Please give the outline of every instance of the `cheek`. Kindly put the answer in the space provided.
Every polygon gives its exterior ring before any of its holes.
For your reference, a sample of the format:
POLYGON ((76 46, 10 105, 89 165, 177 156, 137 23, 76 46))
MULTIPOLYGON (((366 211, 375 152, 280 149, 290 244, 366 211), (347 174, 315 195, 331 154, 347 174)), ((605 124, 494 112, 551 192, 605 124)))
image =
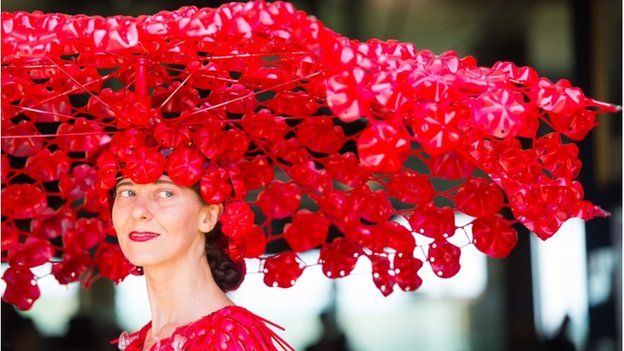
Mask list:
POLYGON ((117 231, 120 229, 121 220, 120 216, 121 214, 120 210, 120 206, 116 203, 113 203, 113 205, 111 211, 111 217, 114 229, 117 231))

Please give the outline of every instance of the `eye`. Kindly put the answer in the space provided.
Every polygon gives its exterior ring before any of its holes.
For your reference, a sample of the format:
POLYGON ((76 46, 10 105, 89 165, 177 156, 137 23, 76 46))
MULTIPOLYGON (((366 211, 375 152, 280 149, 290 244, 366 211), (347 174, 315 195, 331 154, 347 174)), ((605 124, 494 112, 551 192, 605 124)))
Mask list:
POLYGON ((162 198, 170 198, 175 194, 171 191, 165 190, 161 191, 160 190, 157 194, 157 197, 162 198))
POLYGON ((130 190, 123 190, 119 192, 119 196, 122 197, 130 197, 136 195, 134 191, 130 190))

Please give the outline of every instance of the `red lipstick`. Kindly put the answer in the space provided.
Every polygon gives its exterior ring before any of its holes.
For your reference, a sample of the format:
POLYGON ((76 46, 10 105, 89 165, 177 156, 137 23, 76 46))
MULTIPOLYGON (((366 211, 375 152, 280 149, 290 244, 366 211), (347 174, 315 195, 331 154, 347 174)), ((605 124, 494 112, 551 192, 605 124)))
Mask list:
POLYGON ((141 232, 133 231, 129 233, 129 236, 130 240, 137 242, 142 242, 150 240, 159 236, 159 234, 151 232, 141 232))

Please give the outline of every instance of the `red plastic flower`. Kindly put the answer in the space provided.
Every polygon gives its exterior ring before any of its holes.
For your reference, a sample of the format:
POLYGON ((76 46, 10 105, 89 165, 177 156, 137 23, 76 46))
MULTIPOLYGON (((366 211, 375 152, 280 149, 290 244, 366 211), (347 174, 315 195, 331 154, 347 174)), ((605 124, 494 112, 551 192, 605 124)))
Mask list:
POLYGON ((242 161, 237 164, 238 168, 240 171, 240 178, 246 190, 255 190, 264 186, 272 182, 274 178, 274 170, 271 164, 270 165, 264 157, 257 157, 250 161, 242 161))
POLYGON ((330 221, 323 215, 319 213, 313 213, 305 210, 301 210, 294 215, 291 222, 284 227, 284 236, 291 248, 295 251, 300 252, 320 246, 324 242, 327 237, 330 221))
MULTIPOLYGON (((96 192, 96 187, 97 175, 95 170, 88 164, 82 164, 73 168, 71 175, 65 174, 62 175, 59 182, 59 188, 64 197, 72 202, 78 200, 82 200, 77 204, 83 207, 86 211, 93 212, 98 212, 99 204, 96 192)), ((76 203, 71 204, 76 206, 76 203)))
POLYGON ((448 207, 439 208, 431 204, 430 204, 417 207, 409 218, 409 222, 414 232, 439 240, 445 238, 453 236, 455 232, 455 222, 454 213, 452 209, 448 207))
POLYGON ((24 243, 15 245, 9 253, 9 264, 12 266, 20 266, 28 268, 39 266, 46 263, 54 254, 54 249, 48 240, 41 238, 29 236, 24 243))
POLYGON ((375 255, 370 255, 372 256, 368 256, 372 264, 373 281, 375 285, 378 289, 384 296, 388 296, 393 292, 396 281, 395 278, 394 273, 391 269, 390 262, 387 257, 375 255))
MULTIPOLYGON (((14 225, 4 222, 1 227, 1 249, 4 253, 4 251, 11 250, 19 244, 19 239, 20 233, 18 229, 14 225)), ((3 254, 2 261, 5 262, 6 260, 3 254)))
POLYGON ((33 178, 38 179, 44 182, 48 182, 58 180, 62 174, 68 173, 70 169, 70 165, 71 161, 67 155, 62 151, 58 150, 51 152, 46 148, 41 150, 34 155, 28 158, 26 166, 26 170, 33 178))
POLYGON ((118 171, 117 162, 114 156, 111 152, 105 151, 98 158, 96 163, 98 171, 97 172, 98 187, 101 189, 110 189, 114 188, 117 182, 117 173, 118 171))
POLYGON ((260 140, 275 141, 281 138, 286 134, 288 127, 283 119, 274 115, 269 109, 263 109, 258 112, 246 114, 241 121, 241 123, 246 133, 256 140, 260 140))
POLYGON ((264 274, 264 278, 263 280, 266 285, 270 287, 276 287, 287 288, 293 286, 303 271, 304 264, 298 260, 296 254, 291 251, 287 251, 274 256, 270 257, 265 260, 263 270, 264 274))
POLYGON ((363 131, 357 141, 358 154, 363 165, 370 170, 374 172, 386 172, 390 173, 398 171, 406 160, 409 154, 411 145, 409 135, 404 131, 397 127, 385 122, 379 122, 370 126, 363 131))
POLYGON ((505 73, 512 79, 518 82, 527 86, 531 85, 538 80, 539 77, 537 73, 533 68, 526 66, 518 67, 514 64, 510 62, 501 61, 494 64, 493 69, 495 69, 505 73))
POLYGON ((209 204, 219 204, 224 202, 231 197, 232 187, 229 180, 228 172, 222 168, 211 164, 205 169, 200 181, 200 193, 204 201, 205 201, 209 204))
POLYGON ((429 167, 433 175, 443 178, 451 180, 466 178, 471 176, 475 169, 475 165, 455 152, 449 152, 432 157, 429 163, 429 167))
POLYGON ((138 184, 145 184, 153 182, 159 179, 163 173, 165 168, 165 161, 163 156, 157 150, 146 147, 138 147, 127 159, 126 167, 124 170, 127 176, 134 182, 138 184))
POLYGON ((81 251, 71 252, 67 251, 62 255, 63 261, 53 263, 51 272, 59 283, 66 284, 78 281, 88 269, 92 262, 90 254, 86 251, 81 251))
POLYGON ((76 221, 74 228, 63 232, 63 242, 64 246, 67 251, 76 252, 84 251, 92 248, 103 240, 107 234, 107 227, 104 222, 96 218, 81 218, 76 221))
POLYGON ((27 310, 31 308, 33 303, 40 297, 40 291, 36 281, 35 277, 29 269, 21 267, 15 267, 11 266, 3 274, 2 279, 8 284, 2 298, 2 300, 15 306, 21 310, 27 310))
POLYGON ((589 110, 581 109, 573 112, 565 113, 550 113, 550 119, 555 130, 574 140, 583 140, 588 133, 596 126, 596 121, 595 112, 589 110))
POLYGON ((475 219, 472 223, 472 227, 473 241, 477 249, 491 257, 498 258, 502 258, 507 257, 518 241, 517 232, 510 225, 510 223, 499 215, 489 217, 483 217, 475 219))
POLYGON ((240 201, 236 201, 227 204, 220 218, 220 221, 222 225, 222 230, 224 234, 236 242, 240 242, 252 228, 254 223, 254 214, 247 203, 240 201))
POLYGON ((436 155, 453 150, 460 141, 461 137, 465 137, 464 129, 466 129, 470 115, 468 107, 460 105, 444 105, 437 103, 427 103, 418 106, 416 114, 411 120, 411 126, 416 140, 420 142, 424 150, 432 155, 436 155))
POLYGON ((163 147, 167 147, 172 148, 177 147, 186 143, 190 140, 191 134, 189 128, 186 128, 175 125, 162 122, 157 125, 154 130, 154 137, 163 147))
POLYGON ((43 143, 42 139, 38 137, 27 137, 27 136, 40 134, 32 122, 26 121, 21 121, 15 125, 8 120, 7 120, 2 119, 2 123, 3 135, 19 136, 15 138, 2 138, 2 150, 8 154, 18 157, 26 157, 34 154, 37 150, 41 150, 43 143))
POLYGON ((259 227, 254 225, 250 231, 246 235, 244 240, 235 244, 239 247, 243 257, 250 258, 256 258, 264 254, 266 249, 267 242, 268 242, 263 230, 259 227))
POLYGON ((406 170, 393 176, 386 186, 390 195, 402 201, 410 204, 419 205, 425 204, 431 202, 435 194, 435 190, 429 181, 427 177, 423 175, 410 170, 406 170))
POLYGON ((419 271, 423 264, 419 259, 413 257, 412 253, 399 253, 394 256, 393 265, 396 283, 404 291, 413 291, 419 288, 422 284, 422 280, 418 274, 419 271))
POLYGON ((428 260, 434 273, 441 278, 450 278, 459 272, 460 268, 460 261, 461 249, 458 247, 446 241, 436 241, 429 246, 428 255, 428 260))
POLYGON ((301 124, 297 125, 296 132, 297 136, 302 145, 307 147, 313 151, 322 153, 331 154, 336 152, 341 149, 346 140, 345 137, 344 132, 341 126, 335 126, 331 118, 315 117, 305 119, 301 124))
POLYGON ((324 165, 330 176, 343 183, 352 187, 356 187, 363 184, 367 180, 369 176, 368 172, 361 167, 355 154, 351 152, 348 152, 343 154, 331 154, 328 158, 324 165))
POLYGON ((458 210, 470 216, 477 217, 491 216, 500 211, 504 203, 504 198, 501 189, 496 185, 483 178, 471 178, 462 185, 455 196, 455 203, 458 210))
POLYGON ((313 161, 306 161, 291 168, 289 173, 294 181, 305 190, 311 192, 322 193, 331 187, 331 179, 328 175, 326 170, 317 170, 313 161))
POLYGON ((337 238, 330 243, 325 243, 321 248, 319 256, 319 262, 322 266, 323 273, 330 278, 344 277, 350 274, 354 268, 362 252, 359 246, 347 238, 337 238))
POLYGON ((262 212, 270 218, 274 218, 278 219, 285 218, 293 214, 298 209, 301 198, 301 190, 294 184, 290 183, 274 182, 269 185, 264 191, 259 194, 257 204, 261 208, 262 212))
POLYGON ((578 88, 572 87, 569 81, 564 79, 560 80, 555 84, 545 78, 542 78, 533 85, 531 92, 532 97, 537 104, 545 111, 550 113, 567 114, 574 112, 586 106, 586 99, 582 91, 578 88))
POLYGON ((82 118, 77 118, 73 124, 63 123, 58 127, 57 136, 58 144, 65 150, 73 152, 85 152, 89 153, 93 152, 100 147, 103 140, 104 134, 103 129, 95 122, 82 118))
MULTIPOLYGON (((370 114, 370 105, 374 94, 368 86, 368 81, 365 70, 360 67, 354 67, 341 73, 330 77, 327 81, 327 104, 338 117, 345 122, 351 122, 362 117, 368 117, 370 114)), ((351 49, 346 47, 343 52, 343 58, 351 49)))
POLYGON ((387 220, 392 211, 392 206, 386 193, 380 190, 375 191, 371 191, 366 188, 363 188, 353 192, 350 198, 353 208, 361 217, 370 222, 379 222, 387 220))
POLYGON ((104 242, 99 245, 95 255, 95 262, 97 263, 99 270, 99 274, 115 283, 119 283, 129 274, 133 266, 125 257, 120 249, 119 245, 104 242))
POLYGON ((487 133, 498 138, 503 138, 517 135, 524 120, 527 108, 526 108, 523 100, 524 96, 519 92, 506 89, 500 89, 488 92, 478 100, 478 103, 473 108, 473 117, 476 125, 487 133))
POLYGON ((561 177, 571 179, 575 178, 579 174, 582 164, 578 157, 579 150, 575 144, 562 144, 560 135, 556 133, 550 133, 534 141, 533 145, 541 162, 546 170, 550 172, 553 177, 561 177))
POLYGON ((1 196, 3 205, 2 208, 2 215, 15 219, 25 219, 32 218, 37 214, 44 210, 47 206, 46 194, 37 186, 30 184, 12 184, 1 190, 1 196))
POLYGON ((399 223, 392 221, 387 221, 377 225, 373 233, 385 241, 385 246, 390 248, 400 253, 411 254, 413 253, 416 243, 414 237, 411 232, 399 223))
POLYGON ((167 158, 165 164, 165 169, 169 177, 176 183, 181 186, 190 186, 198 182, 202 176, 202 172, 204 164, 204 158, 201 153, 194 149, 183 147, 179 147, 172 152, 167 158))

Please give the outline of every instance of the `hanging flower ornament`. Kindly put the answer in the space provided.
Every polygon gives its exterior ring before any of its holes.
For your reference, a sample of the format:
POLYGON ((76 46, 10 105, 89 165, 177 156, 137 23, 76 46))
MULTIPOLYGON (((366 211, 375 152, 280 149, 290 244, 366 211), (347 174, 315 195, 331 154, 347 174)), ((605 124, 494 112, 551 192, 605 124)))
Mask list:
POLYGON ((3 300, 28 310, 40 294, 32 268, 51 261, 53 276, 63 284, 81 280, 86 286, 100 276, 119 283, 127 274, 141 274, 121 255, 110 220, 110 192, 120 175, 138 183, 151 183, 166 173, 180 186, 197 185, 205 202, 225 205, 220 221, 228 240, 227 251, 233 259, 261 258, 265 282, 270 286, 291 287, 306 267, 296 253, 319 247, 322 272, 332 279, 347 276, 362 256, 370 261, 373 282, 385 296, 397 288, 411 292, 423 283, 418 272, 424 264, 439 277, 450 278, 460 270, 461 248, 471 244, 490 257, 507 256, 518 240, 513 224, 518 221, 543 239, 550 238, 569 217, 588 219, 608 213, 584 200, 582 187, 575 179, 579 172, 578 148, 568 140, 582 140, 595 125, 595 114, 618 111, 617 107, 590 99, 566 80, 553 83, 529 68, 502 61, 491 67, 478 67, 473 57, 461 57, 451 51, 438 55, 408 43, 374 40, 359 42, 339 35, 286 2, 229 3, 216 9, 189 7, 136 18, 32 13, 2 13, 2 261, 10 264, 3 277, 7 285, 3 300), (274 256, 266 254, 266 245, 277 240, 288 249, 274 256), (475 219, 460 228, 453 218, 460 211, 475 219), (432 178, 452 181, 459 186, 444 190, 432 178), (457 234, 466 240, 463 247, 448 242, 457 234), (462 230, 471 225, 472 238, 462 230), (410 227, 397 224, 401 216, 410 227), (435 200, 446 199, 444 207, 435 200))

